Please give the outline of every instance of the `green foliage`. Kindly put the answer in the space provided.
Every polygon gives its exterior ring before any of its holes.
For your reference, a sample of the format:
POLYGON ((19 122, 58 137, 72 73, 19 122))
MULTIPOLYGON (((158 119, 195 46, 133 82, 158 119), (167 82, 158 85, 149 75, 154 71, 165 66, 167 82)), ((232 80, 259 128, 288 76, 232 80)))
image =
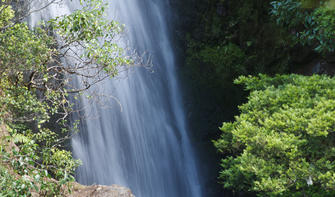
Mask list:
MULTIPOLYGON (((193 15, 187 20, 190 14, 181 16, 188 25, 187 33, 183 39, 186 43, 184 75, 188 76, 192 80, 190 83, 194 91, 192 98, 196 103, 197 109, 202 109, 195 115, 199 116, 198 120, 194 120, 193 122, 203 121, 202 125, 208 125, 200 131, 199 126, 194 126, 201 133, 210 139, 216 138, 217 128, 223 120, 232 119, 234 115, 238 113, 237 105, 241 103, 244 98, 244 92, 232 83, 234 79, 241 75, 264 73, 272 74, 277 73, 286 73, 292 68, 288 67, 296 56, 291 55, 292 46, 288 41, 289 34, 281 27, 275 24, 270 16, 269 10, 271 6, 270 1, 264 0, 260 1, 248 0, 223 1, 221 0, 198 0, 195 2, 189 0, 193 15)), ((298 57, 303 59, 303 55, 298 54, 298 57)))
MULTIPOLYGON (((219 54, 222 48, 228 48, 232 49, 233 45, 235 51, 239 50, 243 54, 233 70, 242 70, 249 74, 262 72, 264 73, 287 72, 289 63, 289 44, 287 41, 288 33, 274 23, 270 17, 269 10, 271 6, 270 1, 224 1, 214 0, 209 2, 205 10, 199 11, 200 15, 192 33, 187 37, 187 63, 191 71, 197 67, 215 67, 224 63, 220 61, 213 65, 208 62, 204 62, 202 51, 212 47, 212 53, 219 54)), ((216 68, 212 71, 208 70, 208 75, 216 75, 216 68)), ((224 82, 231 83, 231 78, 227 78, 224 82)), ((214 83, 208 80, 207 83, 214 83)), ((229 71, 224 74, 229 75, 229 71)), ((213 58, 212 62, 216 61, 213 58)))
POLYGON ((4 28, 5 26, 9 25, 10 21, 14 16, 14 12, 11 8, 11 6, 3 5, 1 5, 0 8, 1 12, 0 21, 0 28, 4 28))
POLYGON ((43 196, 65 196, 71 189, 71 184, 74 180, 74 171, 79 166, 80 162, 72 158, 72 154, 64 148, 65 143, 71 136, 69 128, 77 126, 68 123, 68 117, 72 110, 69 100, 70 93, 79 93, 107 77, 112 77, 116 75, 118 66, 129 65, 133 61, 122 48, 118 46, 114 40, 123 32, 123 26, 114 21, 105 20, 105 5, 102 0, 91 0, 81 1, 83 8, 68 15, 61 16, 32 29, 24 23, 17 20, 15 12, 10 5, 17 2, 1 0, 0 6, 0 125, 7 125, 7 129, 10 135, 0 140, 7 143, 0 143, 0 196, 31 196, 33 192, 43 196), (77 76, 84 85, 80 87, 70 87, 68 78, 73 76, 77 76), (62 58, 66 58, 73 64, 63 64, 62 58), (9 146, 12 142, 16 145, 9 146))
POLYGON ((21 23, 9 27, 4 31, 0 32, 0 55, 1 63, 0 72, 5 72, 5 70, 14 69, 22 71, 27 70, 38 69, 36 68, 42 69, 43 67, 39 66, 48 62, 53 51, 50 47, 53 43, 53 38, 49 37, 40 29, 36 29, 36 33, 28 29, 27 25, 21 23))
POLYGON ((43 196, 63 196, 70 191, 72 187, 70 183, 74 181, 73 172, 79 166, 80 162, 73 159, 71 153, 67 151, 59 149, 59 145, 55 141, 60 138, 54 138, 58 135, 46 129, 41 130, 37 133, 33 134, 30 130, 24 131, 15 130, 10 128, 12 137, 7 137, 7 140, 13 142, 18 145, 19 148, 14 148, 9 152, 2 148, 1 155, 2 163, 4 163, 10 167, 6 169, 13 169, 12 173, 5 176, 3 176, 1 186, 3 189, 0 194, 10 196, 30 196, 32 192, 36 193, 43 196), (53 135, 53 138, 47 135, 53 135), (43 134, 43 138, 39 137, 43 134), (40 142, 42 141, 46 144, 40 142))
POLYGON ((247 191, 254 192, 259 196, 335 196, 335 174, 335 135, 334 131, 335 127, 335 79, 325 76, 316 75, 309 77, 291 74, 293 75, 278 75, 272 78, 262 74, 257 77, 240 77, 235 82, 239 84, 244 84, 250 92, 247 103, 240 106, 241 114, 235 118, 235 122, 225 122, 221 128, 223 136, 213 143, 223 155, 220 177, 225 187, 240 191, 247 191))
POLYGON ((289 31, 294 33, 292 36, 292 43, 299 43, 305 46, 314 48, 315 51, 324 55, 332 54, 335 50, 334 46, 335 42, 335 18, 335 11, 332 5, 332 1, 320 1, 312 4, 315 6, 306 6, 306 1, 305 3, 297 0, 286 0, 284 1, 275 1, 271 2, 272 6, 271 13, 277 23, 285 28, 289 31))
MULTIPOLYGON (((232 80, 240 75, 255 75, 262 73, 270 75, 291 73, 296 71, 299 67, 309 65, 316 60, 329 63, 334 61, 335 4, 333 0, 239 0, 233 1, 211 0, 197 0, 192 18, 185 22, 194 21, 188 27, 188 32, 185 36, 186 44, 186 62, 185 73, 189 74, 196 93, 195 99, 203 97, 196 105, 205 108, 197 114, 208 128, 198 129, 199 121, 193 121, 197 125, 194 129, 207 135, 212 132, 214 126, 218 121, 229 120, 226 114, 235 114, 234 110, 243 95, 232 83, 232 80)), ((282 75, 271 78, 264 75, 257 77, 241 77, 235 82, 245 84, 251 93, 248 102, 240 107, 241 113, 233 123, 224 123, 221 129, 223 133, 221 138, 214 143, 223 155, 221 177, 223 185, 227 188, 244 192, 249 191, 264 196, 334 196, 333 174, 334 170, 333 139, 333 119, 334 79, 323 76, 304 77, 296 75, 282 75), (311 178, 313 185, 307 185, 311 178)), ((192 5, 195 1, 189 1, 192 5)))
POLYGON ((245 55, 241 49, 237 46, 231 43, 227 45, 221 46, 205 46, 200 49, 198 53, 191 55, 189 55, 188 64, 191 65, 200 59, 201 59, 204 65, 194 74, 197 75, 201 75, 198 77, 206 77, 206 79, 212 81, 215 85, 214 81, 216 81, 222 85, 226 85, 238 76, 246 73, 246 68, 244 67, 245 55), (213 72, 210 76, 208 72, 213 72))
POLYGON ((36 92, 19 83, 13 83, 10 78, 4 72, 0 80, 0 104, 2 107, 0 111, 0 124, 7 124, 10 135, 6 140, 13 142, 18 146, 18 149, 13 148, 10 152, 6 147, 6 143, 0 146, 1 151, 0 155, 1 161, 14 170, 13 176, 6 176, 2 177, 3 184, 0 187, 8 187, 8 190, 1 190, 0 194, 11 196, 29 196, 32 191, 45 196, 62 196, 63 192, 66 192, 65 187, 71 188, 69 184, 74 181, 73 175, 74 171, 80 163, 73 159, 70 152, 63 150, 62 145, 64 140, 61 133, 49 129, 46 123, 52 123, 57 127, 62 128, 68 133, 67 129, 66 122, 53 123, 50 118, 56 114, 61 108, 64 101, 62 100, 61 93, 49 91, 44 92, 44 99, 39 99, 36 92), (10 188, 6 184, 14 184, 10 188))
POLYGON ((3 196, 27 196, 31 195, 30 188, 33 188, 32 183, 29 179, 25 178, 19 178, 15 177, 12 173, 8 171, 8 169, 1 165, 0 166, 0 187, 1 191, 2 191, 0 195, 3 196))
POLYGON ((107 5, 99 0, 92 0, 90 1, 81 1, 83 9, 75 11, 69 15, 58 17, 50 21, 51 28, 60 36, 62 41, 64 42, 62 48, 71 48, 76 50, 76 53, 80 52, 77 58, 81 58, 81 62, 75 61, 80 65, 76 65, 75 69, 71 69, 78 73, 78 67, 81 67, 83 63, 86 67, 85 69, 95 70, 90 68, 97 65, 102 68, 104 72, 113 77, 117 74, 117 66, 128 65, 132 62, 131 57, 128 57, 125 50, 117 45, 114 39, 123 32, 124 26, 115 21, 111 21, 107 20, 105 10, 107 5), (90 64, 85 64, 85 62, 90 62, 90 64))
MULTIPOLYGON (((195 7, 196 17, 193 16, 193 26, 189 26, 189 33, 185 36, 186 44, 186 73, 194 79, 194 83, 206 90, 208 94, 216 95, 218 102, 226 103, 221 98, 225 96, 217 93, 223 87, 231 87, 232 79, 241 74, 249 74, 254 75, 259 73, 274 74, 282 74, 294 71, 300 66, 311 62, 311 58, 325 58, 334 55, 334 35, 335 30, 334 23, 335 16, 334 1, 325 1, 307 0, 303 1, 295 0, 280 0, 276 1, 264 0, 259 1, 247 0, 228 1, 214 0, 209 1, 197 0, 197 5, 201 5, 195 7), (225 57, 217 59, 220 55, 225 57), (241 55, 236 56, 237 52, 241 55), (223 52, 227 50, 230 52, 223 52)), ((220 91, 223 95, 226 92, 220 91)))

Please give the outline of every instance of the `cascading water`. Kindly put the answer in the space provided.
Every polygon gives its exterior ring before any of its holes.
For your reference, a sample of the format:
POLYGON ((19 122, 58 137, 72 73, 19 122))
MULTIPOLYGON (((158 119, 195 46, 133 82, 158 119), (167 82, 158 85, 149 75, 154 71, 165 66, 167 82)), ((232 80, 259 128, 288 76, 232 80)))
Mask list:
MULTIPOLYGON (((180 91, 176 77, 175 59, 171 44, 168 25, 169 0, 114 0, 107 2, 112 5, 108 11, 109 17, 115 18, 126 25, 127 37, 130 41, 132 46, 139 51, 145 51, 152 55, 154 73, 142 68, 135 68, 133 72, 120 73, 121 77, 113 80, 106 80, 94 88, 99 89, 99 93, 117 98, 119 103, 112 99, 108 108, 81 97, 79 105, 86 106, 83 112, 86 116, 90 114, 98 115, 97 117, 84 119, 80 125, 80 133, 72 139, 73 154, 84 162, 77 172, 77 178, 80 183, 87 184, 103 184, 107 185, 118 184, 129 187, 137 197, 195 197, 202 196, 201 186, 198 175, 195 158, 187 132, 187 126, 181 100, 180 91)), ((61 8, 49 7, 49 13, 68 12, 69 8, 65 6, 61 8)))

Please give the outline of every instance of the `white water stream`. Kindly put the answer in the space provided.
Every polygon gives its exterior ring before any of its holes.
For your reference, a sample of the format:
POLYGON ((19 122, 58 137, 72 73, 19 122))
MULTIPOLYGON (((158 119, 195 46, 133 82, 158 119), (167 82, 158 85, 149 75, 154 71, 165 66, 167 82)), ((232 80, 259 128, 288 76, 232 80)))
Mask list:
MULTIPOLYGON (((116 79, 107 80, 94 87, 101 94, 112 96, 117 99, 120 103, 111 98, 108 107, 93 102, 84 98, 80 99, 79 105, 88 107, 81 114, 87 116, 91 115, 95 117, 83 119, 80 125, 80 132, 72 141, 72 146, 75 157, 83 160, 83 166, 79 167, 76 177, 81 184, 103 184, 108 185, 117 184, 129 187, 137 197, 198 197, 202 196, 200 179, 197 170, 195 156, 189 139, 187 122, 182 104, 180 89, 176 75, 175 59, 170 39, 170 28, 168 15, 170 11, 169 0, 109 0, 110 7, 107 12, 110 18, 115 19, 126 25, 127 35, 132 47, 141 52, 145 51, 151 54, 154 67, 152 72, 140 67, 123 73, 116 79)), ((75 8, 73 3, 69 4, 51 6, 42 15, 56 16, 66 13, 75 8)), ((34 23, 41 19, 36 15, 30 20, 34 23)))

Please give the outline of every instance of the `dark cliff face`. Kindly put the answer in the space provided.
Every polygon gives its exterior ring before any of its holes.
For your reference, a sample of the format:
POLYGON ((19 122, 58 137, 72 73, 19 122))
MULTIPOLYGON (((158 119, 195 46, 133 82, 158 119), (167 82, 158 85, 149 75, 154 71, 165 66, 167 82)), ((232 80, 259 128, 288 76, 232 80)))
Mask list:
POLYGON ((305 64, 298 67, 292 71, 294 73, 310 76, 314 74, 323 74, 327 75, 334 76, 335 72, 335 63, 331 61, 327 61, 323 59, 315 58, 317 59, 312 59, 311 62, 305 64))
POLYGON ((205 185, 204 188, 204 196, 219 197, 224 196, 231 196, 231 194, 223 190, 217 179, 220 167, 219 166, 219 157, 211 141, 213 139, 218 138, 218 128, 221 124, 222 116, 217 116, 218 114, 222 114, 221 107, 218 107, 217 102, 210 99, 210 94, 203 90, 207 87, 199 87, 193 83, 194 78, 193 78, 185 64, 187 56, 186 52, 188 43, 187 36, 193 33, 195 26, 199 25, 199 16, 208 8, 208 1, 198 0, 187 0, 183 1, 177 0, 170 0, 170 4, 174 11, 170 24, 174 26, 172 34, 172 38, 174 39, 174 49, 176 53, 178 64, 178 73, 180 77, 183 88, 184 105, 186 109, 187 117, 190 126, 192 142, 195 148, 200 156, 198 160, 200 164, 200 173, 205 185))
POLYGON ((170 0, 170 5, 174 11, 172 14, 172 21, 174 28, 174 38, 178 42, 179 50, 180 54, 178 55, 183 56, 185 53, 187 42, 187 34, 193 33, 197 26, 203 26, 203 24, 199 24, 199 22, 201 14, 205 12, 208 7, 208 1, 200 0, 182 0, 184 1, 176 0, 170 0))

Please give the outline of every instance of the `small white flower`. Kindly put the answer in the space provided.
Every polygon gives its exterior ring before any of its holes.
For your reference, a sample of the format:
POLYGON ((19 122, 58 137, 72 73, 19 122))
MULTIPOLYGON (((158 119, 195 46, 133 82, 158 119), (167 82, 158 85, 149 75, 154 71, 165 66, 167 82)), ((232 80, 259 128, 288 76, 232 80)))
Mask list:
POLYGON ((312 177, 310 175, 308 179, 306 179, 308 186, 314 185, 313 184, 312 177))

